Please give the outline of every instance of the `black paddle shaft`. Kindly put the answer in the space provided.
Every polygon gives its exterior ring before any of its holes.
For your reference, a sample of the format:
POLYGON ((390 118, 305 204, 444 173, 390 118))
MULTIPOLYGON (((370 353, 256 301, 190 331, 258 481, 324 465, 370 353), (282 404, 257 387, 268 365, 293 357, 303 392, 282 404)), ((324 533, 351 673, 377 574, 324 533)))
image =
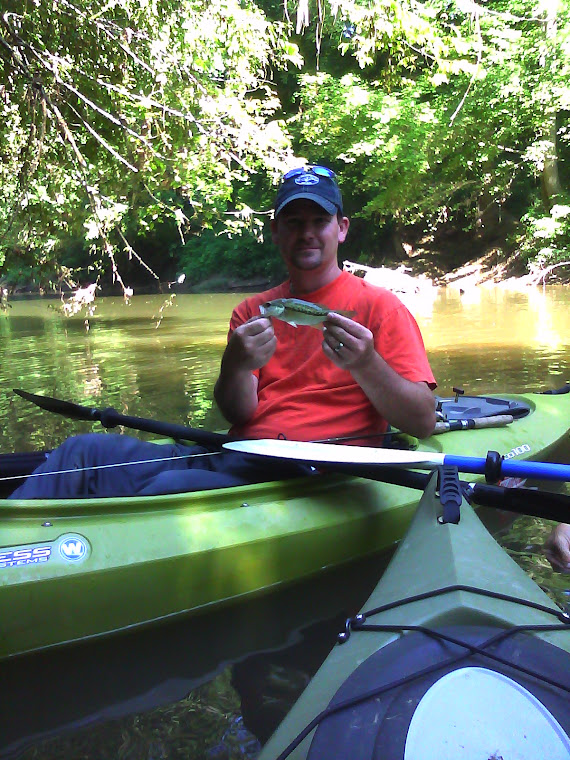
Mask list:
MULTIPOLYGON (((567 522, 570 511, 570 496, 562 493, 524 488, 510 488, 479 483, 471 484, 460 480, 462 492, 468 501, 481 506, 501 509, 560 522, 567 522)), ((315 463, 320 469, 335 472, 340 472, 350 475, 420 490, 425 490, 431 474, 393 467, 348 463, 340 464, 331 464, 315 463)))
POLYGON ((101 409, 88 407, 50 397, 30 393, 20 389, 13 389, 16 394, 45 410, 65 416, 71 419, 77 419, 89 421, 97 421, 107 428, 112 428, 121 425, 133 429, 181 440, 189 440, 199 444, 219 446, 232 439, 227 435, 155 420, 124 415, 111 408, 101 409))
MULTIPOLYGON (((79 405, 75 403, 51 397, 29 393, 21 389, 13 389, 13 392, 26 400, 47 411, 59 414, 70 419, 100 422, 105 428, 112 428, 121 425, 128 428, 151 433, 176 439, 189 440, 208 446, 221 447, 223 443, 236 440, 227 435, 155 420, 124 415, 111 408, 100 409, 79 405)), ((365 438, 380 438, 391 435, 398 431, 392 431, 385 433, 349 436, 325 439, 319 442, 333 443, 343 441, 359 440, 365 438)))

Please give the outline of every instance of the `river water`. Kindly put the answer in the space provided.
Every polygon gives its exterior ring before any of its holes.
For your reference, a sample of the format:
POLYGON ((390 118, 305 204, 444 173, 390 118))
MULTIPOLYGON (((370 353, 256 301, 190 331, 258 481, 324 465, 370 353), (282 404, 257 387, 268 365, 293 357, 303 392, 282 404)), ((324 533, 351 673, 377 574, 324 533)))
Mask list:
MULTIPOLYGON (((298 690, 312 666, 293 664, 290 653, 311 638, 320 658, 331 647, 330 633, 322 634, 320 618, 332 618, 336 627, 348 608, 358 609, 378 577, 377 560, 373 572, 366 562, 327 578, 325 583, 301 595, 288 589, 259 608, 257 602, 212 621, 209 628, 183 623, 115 641, 31 659, 6 673, 14 698, 3 697, 0 749, 29 746, 22 756, 28 758, 191 758, 254 757, 257 744, 238 721, 243 707, 230 683, 231 675, 253 693, 279 674, 270 697, 263 696, 270 726, 298 690), (245 657, 257 650, 281 654, 245 657), (370 578, 357 592, 357 579, 370 578), (42 743, 42 737, 52 734, 57 738, 42 743), (226 667, 228 662, 242 662, 237 668, 226 667)), ((84 422, 75 422, 44 412, 12 394, 12 387, 99 407, 113 406, 122 413, 218 430, 225 425, 211 398, 232 309, 245 294, 211 295, 137 296, 127 305, 121 299, 101 298, 92 311, 65 317, 57 300, 16 300, 0 318, 0 452, 33 450, 54 447, 68 435, 98 429, 84 422)), ((553 389, 570 380, 570 287, 556 286, 518 291, 495 286, 474 288, 464 293, 454 288, 429 290, 404 299, 418 320, 441 395, 450 395, 455 385, 472 394, 553 389)), ((511 550, 539 580, 564 590, 566 579, 553 576, 538 549, 549 529, 539 521, 522 518, 511 537, 511 550)))
MULTIPOLYGON (((0 451, 31 450, 55 445, 71 433, 87 431, 86 424, 51 416, 16 397, 10 391, 15 387, 95 406, 113 406, 121 412, 213 429, 224 427, 224 421, 212 402, 212 390, 224 348, 231 309, 243 298, 243 294, 181 295, 169 300, 161 296, 136 297, 126 306, 122 299, 101 298, 92 315, 63 316, 58 300, 15 301, 0 319, 0 451)), ((557 387, 570 377, 570 288, 562 286, 513 292, 497 287, 479 287, 462 294, 456 289, 434 289, 408 299, 408 304, 419 322, 441 395, 447 395, 457 384, 470 393, 535 390, 557 387)))

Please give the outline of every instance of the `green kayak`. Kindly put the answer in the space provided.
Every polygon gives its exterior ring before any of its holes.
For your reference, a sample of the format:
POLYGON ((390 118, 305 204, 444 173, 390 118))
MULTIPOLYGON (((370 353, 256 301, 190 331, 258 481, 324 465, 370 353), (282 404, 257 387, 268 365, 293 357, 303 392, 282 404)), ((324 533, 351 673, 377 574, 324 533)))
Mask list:
POLYGON ((339 641, 259 756, 261 760, 349 758, 353 760, 455 760, 462 758, 537 760, 566 760, 570 755, 570 615, 561 611, 497 544, 456 489, 457 473, 450 469, 432 475, 410 528, 377 586, 359 614, 348 621, 339 641))
MULTIPOLYGON (((44 500, 28 501, 0 500, 0 660, 36 650, 121 631, 190 613, 196 614, 306 578, 324 569, 389 547, 402 537, 418 503, 418 492, 413 488, 330 472, 312 477, 194 493, 118 499, 44 500)), ((570 420, 570 392, 553 395, 533 393, 485 399, 465 397, 443 401, 441 410, 448 422, 506 413, 514 415, 514 422, 503 427, 453 430, 415 443, 422 452, 485 456, 491 448, 512 461, 549 458, 566 439, 570 420)), ((19 465, 18 455, 2 455, 11 458, 11 473, 24 474, 33 464, 19 465)))

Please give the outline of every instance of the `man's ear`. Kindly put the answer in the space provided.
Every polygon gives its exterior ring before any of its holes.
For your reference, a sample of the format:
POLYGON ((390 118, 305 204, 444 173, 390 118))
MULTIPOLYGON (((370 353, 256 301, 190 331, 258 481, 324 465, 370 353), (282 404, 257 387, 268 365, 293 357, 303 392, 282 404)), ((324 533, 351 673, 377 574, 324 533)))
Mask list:
POLYGON ((350 224, 350 220, 346 217, 342 217, 342 221, 339 221, 339 225, 338 242, 343 243, 346 239, 348 232, 350 224))

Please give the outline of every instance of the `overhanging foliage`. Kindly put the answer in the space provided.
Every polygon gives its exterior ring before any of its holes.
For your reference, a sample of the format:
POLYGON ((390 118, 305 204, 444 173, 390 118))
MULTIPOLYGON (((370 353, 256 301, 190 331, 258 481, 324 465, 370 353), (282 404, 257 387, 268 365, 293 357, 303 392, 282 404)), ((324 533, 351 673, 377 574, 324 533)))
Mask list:
POLYGON ((252 273, 251 246, 260 239, 275 185, 282 170, 302 160, 327 163, 340 172, 349 210, 363 233, 355 244, 362 256, 372 257, 388 230, 400 243, 430 236, 434 241, 445 230, 490 240, 498 237, 523 258, 549 265, 568 258, 570 239, 568 217, 570 78, 570 11, 561 0, 493 0, 483 5, 469 0, 374 0, 301 0, 284 6, 271 0, 154 2, 143 0, 98 4, 90 0, 42 2, 11 1, 0 19, 0 263, 16 277, 19 262, 24 278, 31 267, 38 284, 98 282, 106 268, 121 282, 121 259, 138 260, 151 281, 162 266, 209 275, 243 258, 243 273, 252 273), (217 241, 211 232, 200 249, 200 231, 206 227, 223 234, 217 241), (224 240, 232 241, 224 258, 224 240))

